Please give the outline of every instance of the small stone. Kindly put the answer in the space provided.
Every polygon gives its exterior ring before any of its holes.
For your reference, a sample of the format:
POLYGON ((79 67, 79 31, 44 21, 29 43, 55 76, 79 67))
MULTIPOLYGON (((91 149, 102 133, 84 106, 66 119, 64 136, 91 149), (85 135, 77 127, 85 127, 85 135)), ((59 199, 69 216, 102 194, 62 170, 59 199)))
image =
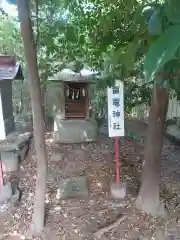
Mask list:
POLYGON ((56 211, 60 211, 62 208, 59 206, 57 206, 57 208, 56 206, 54 210, 56 211))
POLYGON ((16 219, 20 219, 20 216, 18 214, 14 214, 14 216, 16 219))

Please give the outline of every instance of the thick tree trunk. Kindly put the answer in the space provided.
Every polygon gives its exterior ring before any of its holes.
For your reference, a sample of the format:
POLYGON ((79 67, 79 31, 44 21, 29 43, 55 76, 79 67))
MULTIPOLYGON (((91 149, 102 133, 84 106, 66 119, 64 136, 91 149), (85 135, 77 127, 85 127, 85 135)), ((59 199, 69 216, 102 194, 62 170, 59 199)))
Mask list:
POLYGON ((29 82, 31 98, 32 109, 33 115, 34 137, 35 143, 35 148, 37 156, 37 169, 36 190, 34 206, 34 212, 32 220, 32 230, 37 233, 41 232, 44 226, 45 197, 46 184, 47 168, 47 157, 45 148, 44 129, 44 121, 42 107, 41 102, 40 81, 38 71, 37 63, 36 48, 34 43, 32 27, 30 16, 29 4, 29 0, 17 0, 17 3, 22 35, 23 38, 25 55, 27 65, 29 82))
POLYGON ((148 124, 148 132, 146 145, 145 150, 145 160, 142 177, 142 182, 137 200, 137 207, 141 209, 145 212, 149 214, 156 215, 161 213, 157 212, 162 210, 160 207, 159 191, 160 175, 160 160, 163 143, 164 138, 165 126, 166 117, 168 105, 168 92, 166 88, 158 88, 154 87, 152 97, 151 108, 150 108, 148 124))

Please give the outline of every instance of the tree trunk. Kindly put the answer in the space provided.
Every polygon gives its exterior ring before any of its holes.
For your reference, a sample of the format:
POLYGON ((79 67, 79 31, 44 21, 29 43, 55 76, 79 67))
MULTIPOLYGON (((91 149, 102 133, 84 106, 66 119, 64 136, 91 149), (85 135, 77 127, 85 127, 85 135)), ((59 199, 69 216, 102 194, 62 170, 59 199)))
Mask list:
POLYGON ((45 146, 44 131, 44 123, 42 107, 41 102, 40 81, 38 72, 37 61, 36 48, 34 43, 32 26, 31 22, 29 6, 29 0, 17 0, 18 11, 19 15, 22 37, 23 37, 25 56, 27 65, 30 91, 33 117, 35 147, 37 158, 37 169, 36 190, 34 204, 34 211, 32 221, 32 231, 36 233, 40 233, 44 226, 45 197, 46 184, 47 170, 47 158, 45 146))
POLYGON ((137 200, 137 207, 141 209, 145 212, 149 214, 155 215, 160 214, 161 208, 159 196, 160 171, 160 160, 163 143, 164 138, 165 126, 166 117, 168 105, 168 98, 169 100, 168 92, 166 88, 158 88, 154 87, 152 97, 151 106, 149 114, 148 125, 148 132, 146 145, 145 150, 145 160, 142 177, 142 182, 137 200))
POLYGON ((47 128, 47 124, 46 109, 46 103, 45 99, 46 93, 46 87, 42 85, 41 86, 41 97, 42 101, 41 99, 43 112, 44 124, 45 130, 47 130, 48 126, 47 128))

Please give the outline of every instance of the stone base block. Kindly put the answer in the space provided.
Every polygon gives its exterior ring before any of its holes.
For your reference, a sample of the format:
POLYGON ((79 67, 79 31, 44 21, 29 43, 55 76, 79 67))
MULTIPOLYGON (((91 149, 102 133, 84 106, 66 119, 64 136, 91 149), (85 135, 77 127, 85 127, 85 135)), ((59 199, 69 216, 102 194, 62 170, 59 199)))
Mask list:
POLYGON ((13 152, 2 152, 1 155, 2 164, 3 172, 14 172, 18 170, 19 170, 19 154, 16 154, 18 153, 11 151, 13 152))
POLYGON ((54 138, 55 142, 68 143, 78 143, 95 141, 97 140, 98 130, 97 124, 96 121, 92 120, 65 120, 59 119, 55 121, 54 138))
POLYGON ((118 186, 117 183, 113 183, 111 186, 111 196, 116 199, 122 199, 126 197, 127 195, 127 190, 126 183, 120 183, 118 186))

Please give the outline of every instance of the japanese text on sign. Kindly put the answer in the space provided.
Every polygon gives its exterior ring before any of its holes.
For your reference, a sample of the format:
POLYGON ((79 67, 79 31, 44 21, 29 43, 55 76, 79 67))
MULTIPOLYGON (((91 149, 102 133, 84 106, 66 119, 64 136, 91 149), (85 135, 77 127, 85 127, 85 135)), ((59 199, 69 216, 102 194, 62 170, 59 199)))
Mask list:
POLYGON ((116 81, 116 86, 112 87, 113 88, 108 88, 107 93, 108 91, 108 121, 109 137, 124 136, 124 102, 123 83, 120 81, 116 81))

